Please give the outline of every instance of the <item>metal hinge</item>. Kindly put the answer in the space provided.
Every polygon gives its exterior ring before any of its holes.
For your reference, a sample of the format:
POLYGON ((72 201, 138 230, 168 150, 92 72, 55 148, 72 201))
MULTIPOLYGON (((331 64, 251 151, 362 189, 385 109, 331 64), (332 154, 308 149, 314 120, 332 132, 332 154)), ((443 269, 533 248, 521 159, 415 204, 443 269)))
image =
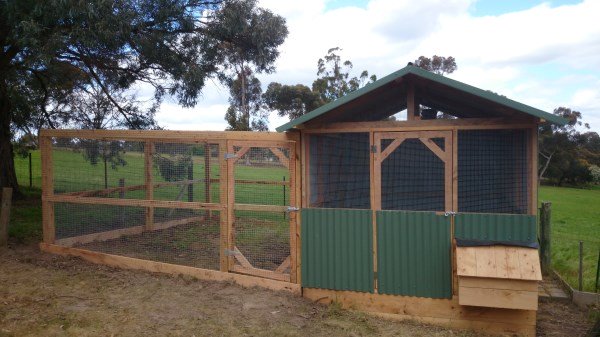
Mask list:
POLYGON ((238 252, 234 250, 224 249, 224 254, 227 256, 231 256, 239 254, 238 252))
POLYGON ((458 215, 457 214, 457 212, 451 211, 446 211, 444 214, 445 217, 452 216, 458 215))
POLYGON ((376 145, 372 145, 371 148, 371 152, 373 153, 377 153, 377 147, 376 145))
POLYGON ((235 155, 237 154, 231 153, 225 153, 224 157, 226 160, 234 158, 238 157, 235 155))
POLYGON ((299 211, 299 208, 297 207, 288 206, 286 210, 286 212, 294 212, 299 211))

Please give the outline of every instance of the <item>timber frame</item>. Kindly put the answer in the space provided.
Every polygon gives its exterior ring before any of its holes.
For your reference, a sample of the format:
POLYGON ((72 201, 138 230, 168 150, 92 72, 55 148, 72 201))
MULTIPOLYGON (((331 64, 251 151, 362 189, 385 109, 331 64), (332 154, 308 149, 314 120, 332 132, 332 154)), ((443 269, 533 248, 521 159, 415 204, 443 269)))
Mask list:
POLYGON ((300 180, 300 165, 297 155, 299 148, 298 133, 207 132, 179 131, 97 130, 42 130, 39 135, 42 153, 42 186, 43 242, 39 247, 44 251, 57 254, 78 256, 91 262, 125 268, 189 275, 202 279, 231 281, 247 287, 258 286, 300 294, 300 281, 297 277, 299 267, 296 262, 298 255, 296 244, 299 234, 297 223, 299 219, 294 212, 290 212, 290 255, 275 272, 253 268, 241 253, 235 256, 243 265, 234 264, 234 257, 227 254, 228 250, 239 251, 233 241, 234 210, 273 211, 285 212, 289 208, 285 206, 238 204, 234 202, 233 184, 269 184, 290 186, 290 206, 296 207, 296 200, 300 200, 300 194, 295 182, 300 180), (220 267, 219 271, 170 264, 90 251, 73 247, 74 245, 114 239, 124 236, 165 229, 203 220, 203 216, 172 220, 159 223, 154 222, 154 208, 207 210, 210 218, 212 211, 219 211, 220 233, 220 267), (53 162, 52 151, 53 141, 60 138, 71 138, 105 140, 126 140, 144 143, 144 184, 96 190, 55 194, 53 182, 53 162), (207 181, 206 202, 158 200, 153 198, 153 190, 157 187, 191 184, 204 179, 172 182, 153 182, 152 155, 154 151, 154 144, 159 142, 205 144, 205 151, 210 143, 219 145, 219 170, 230 174, 221 174, 219 179, 210 179, 210 162, 205 155, 205 177, 207 181), (145 222, 137 226, 59 239, 55 239, 54 203, 127 206, 145 207, 145 222), (267 147, 289 169, 292 179, 288 182, 269 182, 233 179, 234 161, 226 159, 225 153, 233 150, 234 146, 242 147, 241 151, 247 151, 253 147, 267 147), (112 193, 145 190, 145 199, 130 199, 101 197, 112 193), (219 183, 219 200, 210 200, 210 183, 219 183), (287 148, 290 158, 286 157, 278 148, 287 148))

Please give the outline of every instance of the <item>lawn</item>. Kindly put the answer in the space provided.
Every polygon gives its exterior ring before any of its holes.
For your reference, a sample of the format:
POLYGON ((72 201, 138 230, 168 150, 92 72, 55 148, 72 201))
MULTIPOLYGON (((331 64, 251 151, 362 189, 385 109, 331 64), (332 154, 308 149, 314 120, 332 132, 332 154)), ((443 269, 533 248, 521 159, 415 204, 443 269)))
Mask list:
POLYGON ((542 186, 539 191, 539 201, 552 201, 552 264, 556 271, 573 287, 577 290, 578 278, 579 244, 580 240, 584 242, 584 290, 594 292, 597 263, 600 246, 600 188, 586 189, 580 189, 542 186))

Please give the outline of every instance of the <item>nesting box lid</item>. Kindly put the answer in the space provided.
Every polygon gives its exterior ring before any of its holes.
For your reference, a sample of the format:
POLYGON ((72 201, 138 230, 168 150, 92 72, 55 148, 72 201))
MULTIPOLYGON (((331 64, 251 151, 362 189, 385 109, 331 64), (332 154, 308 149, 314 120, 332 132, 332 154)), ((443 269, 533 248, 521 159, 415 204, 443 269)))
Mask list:
POLYGON ((538 281, 542 280, 538 250, 533 248, 499 245, 491 245, 487 246, 456 247, 457 272, 458 276, 523 280, 538 281))

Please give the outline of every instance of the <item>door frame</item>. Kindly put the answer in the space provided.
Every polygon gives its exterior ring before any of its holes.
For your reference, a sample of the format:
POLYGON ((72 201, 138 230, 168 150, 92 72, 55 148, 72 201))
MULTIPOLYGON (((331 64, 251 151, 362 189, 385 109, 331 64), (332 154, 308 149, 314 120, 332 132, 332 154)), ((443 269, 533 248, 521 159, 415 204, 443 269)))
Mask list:
POLYGON ((444 163, 444 177, 445 189, 444 212, 456 211, 453 208, 453 158, 454 148, 452 131, 399 131, 397 132, 373 132, 373 149, 375 150, 373 154, 373 177, 371 194, 373 203, 371 208, 375 211, 381 210, 381 168, 383 161, 401 145, 406 139, 418 139, 444 163), (444 151, 431 140, 434 138, 444 138, 444 151), (394 141, 384 149, 380 146, 383 139, 390 139, 394 141))

